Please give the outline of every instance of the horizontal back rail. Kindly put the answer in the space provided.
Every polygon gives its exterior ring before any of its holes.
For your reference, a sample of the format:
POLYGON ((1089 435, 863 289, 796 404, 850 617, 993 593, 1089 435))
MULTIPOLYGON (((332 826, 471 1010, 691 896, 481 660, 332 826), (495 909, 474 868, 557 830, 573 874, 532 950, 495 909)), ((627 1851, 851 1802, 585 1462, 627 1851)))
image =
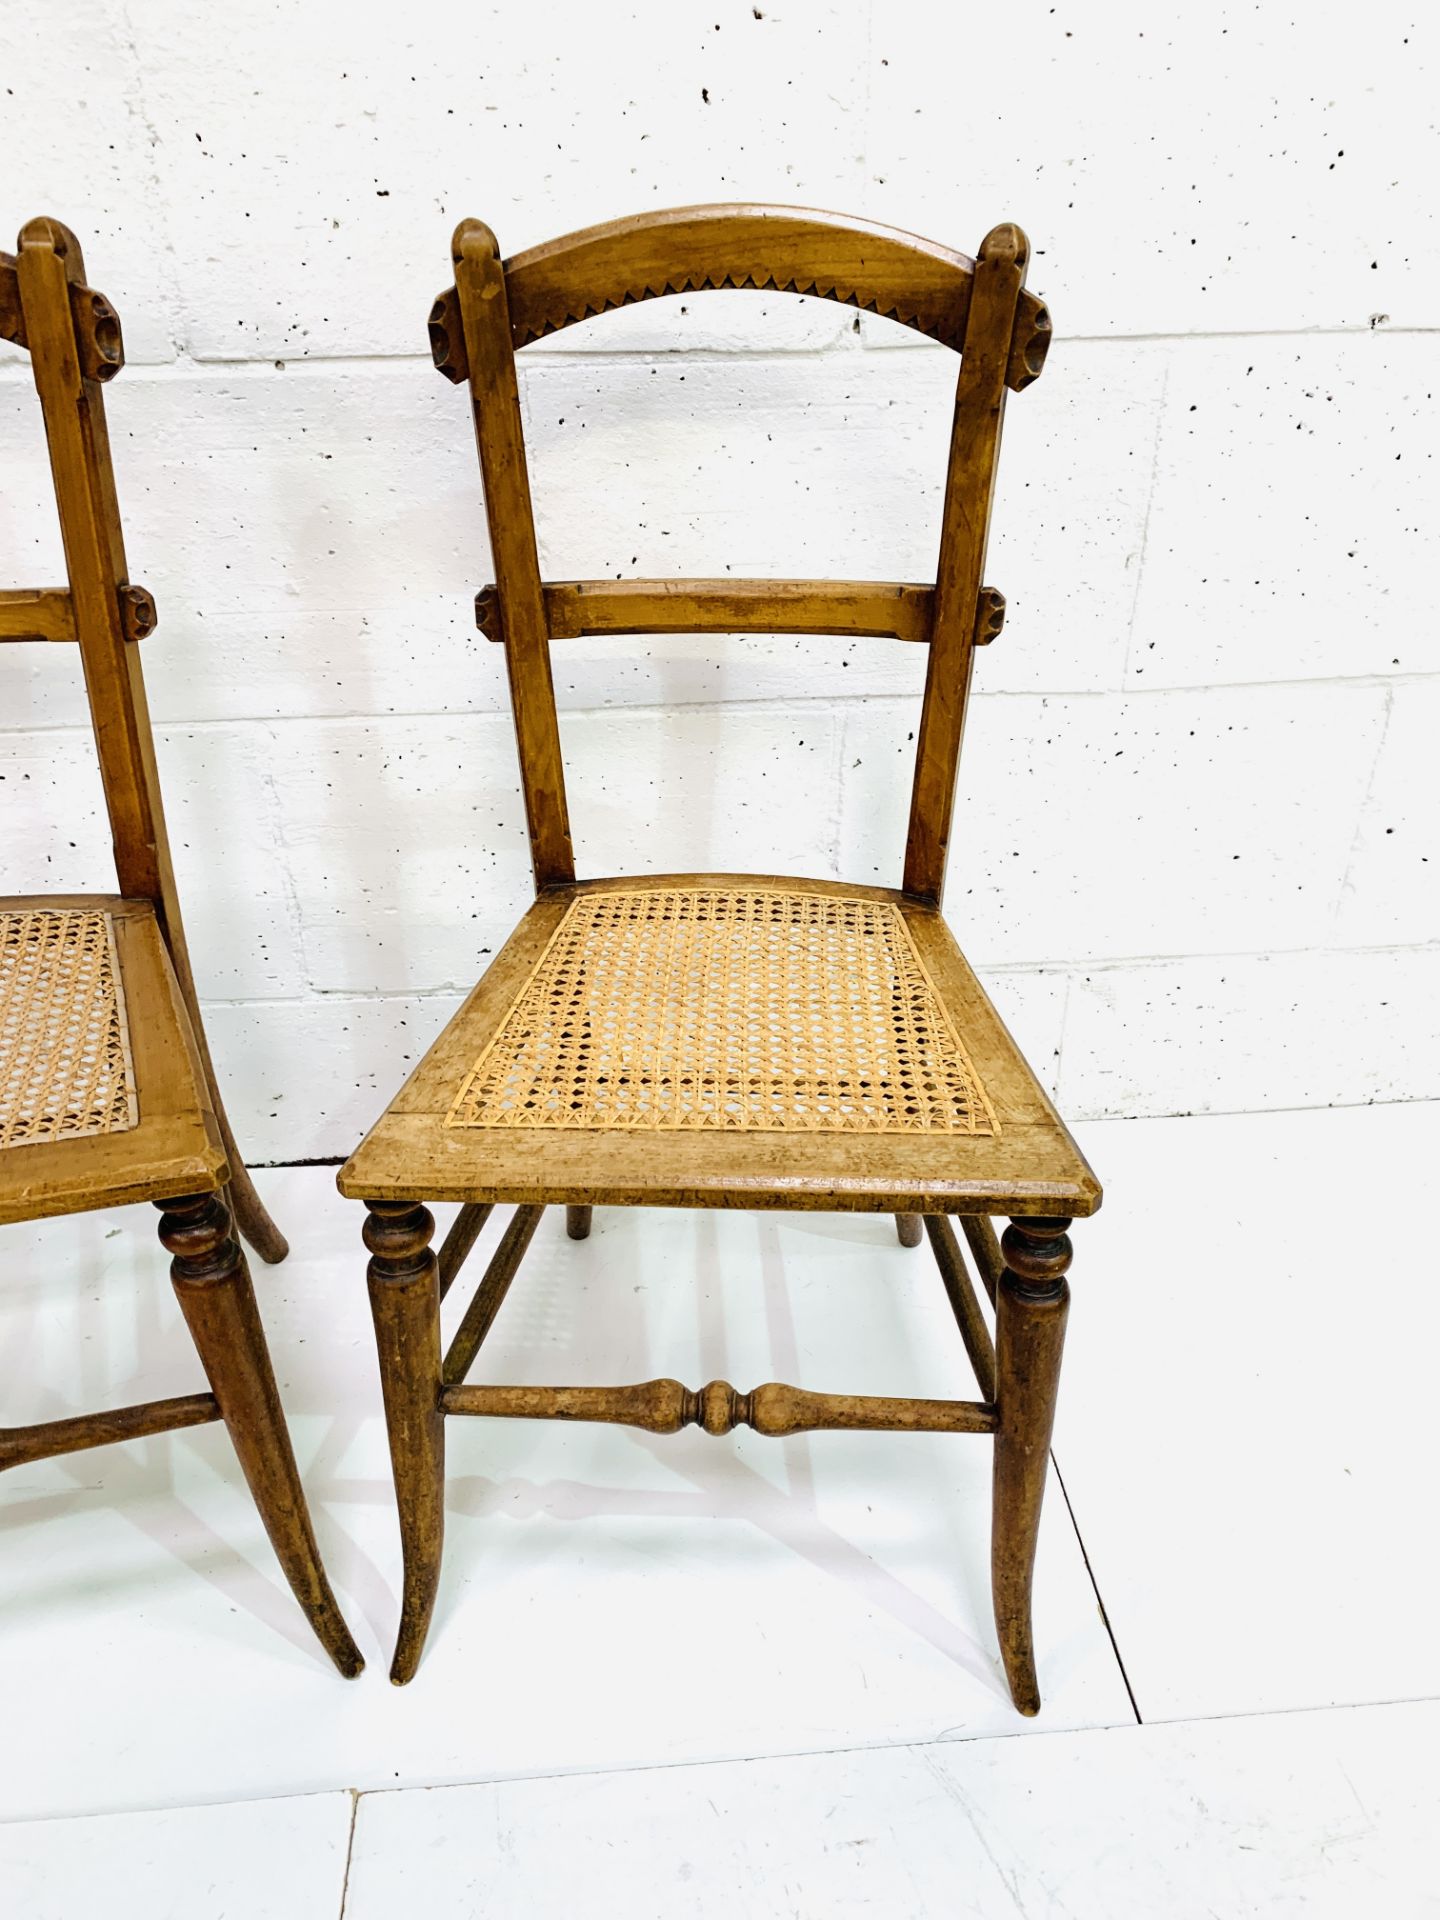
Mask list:
MULTIPOLYGON (((669 295, 726 288, 778 291, 831 299, 890 318, 957 351, 963 347, 975 267, 971 257, 895 229, 817 210, 723 203, 659 211, 586 229, 513 256, 504 263, 511 338, 517 348, 615 308, 669 295)), ((1040 299, 1024 293, 1018 311, 1007 365, 1006 382, 1017 391, 1039 376, 1051 337, 1049 315, 1040 299)), ((464 338, 453 287, 437 297, 430 321, 432 348, 439 369, 457 383, 469 377, 464 338)))
MULTIPOLYGON (((0 589, 0 641, 74 641, 78 639, 73 596, 68 589, 0 589)), ((153 631, 157 620, 154 600, 148 589, 136 584, 123 584, 117 590, 122 630, 126 641, 138 641, 153 631)))
MULTIPOLYGON (((596 634, 628 634, 756 632, 858 635, 925 641, 929 636, 932 587, 900 583, 714 579, 627 579, 545 583, 543 590, 546 621, 552 640, 596 634)), ((477 625, 491 640, 503 638, 497 590, 488 586, 476 596, 477 625)))
POLYGON ((0 589, 0 641, 40 640, 49 641, 73 641, 77 637, 71 595, 67 589, 0 589))
MULTIPOLYGON (((916 583, 724 579, 592 580, 545 583, 542 590, 546 622, 551 640, 594 635, 755 632, 890 638, 924 644, 931 638, 934 588, 916 583)), ((1005 601, 995 589, 983 588, 974 644, 982 645, 996 637, 1003 626, 1005 601)), ((499 593, 489 585, 476 595, 477 628, 493 643, 504 639, 499 593)))

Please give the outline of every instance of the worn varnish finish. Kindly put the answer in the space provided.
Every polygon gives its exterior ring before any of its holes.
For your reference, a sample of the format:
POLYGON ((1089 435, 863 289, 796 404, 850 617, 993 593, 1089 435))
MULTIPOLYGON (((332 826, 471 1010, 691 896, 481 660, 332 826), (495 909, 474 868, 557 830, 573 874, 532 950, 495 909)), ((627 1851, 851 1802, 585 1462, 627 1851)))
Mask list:
POLYGON ((1016 1705, 1023 1714, 1034 1715, 1041 1705, 1032 1639, 1031 1600, 1034 1560, 1070 1295, 1065 1276, 1072 1258, 1067 1219, 1012 1221, 1001 1240, 1005 1263, 998 1285, 996 1315, 996 1394, 999 1416, 993 1466, 992 1585, 995 1616, 1003 1660, 1016 1705))
POLYGON ((929 659, 920 728, 903 885, 913 896, 938 904, 943 886, 958 765, 973 659, 973 646, 999 450, 1011 342, 1015 334, 1028 257, 1028 243, 1017 227, 1008 224, 994 229, 982 244, 975 270, 958 383, 943 511, 929 659))
POLYGON ((543 600, 509 319, 505 276, 492 232, 478 221, 465 221, 455 232, 453 247, 457 294, 469 371, 473 416, 486 500, 493 567, 503 610, 507 662, 536 887, 572 881, 575 876, 543 600))
POLYGON ((277 1558, 314 1630, 341 1673, 353 1678, 364 1663, 339 1609, 323 1567, 290 1442, 253 1289, 241 1248, 230 1232, 231 1218, 221 1196, 210 1192, 163 1203, 158 1236, 172 1256, 171 1276, 183 1313, 277 1558))
POLYGON ((368 1279, 399 1512, 404 1566, 401 1624, 391 1670, 391 1680, 401 1685, 413 1676, 422 1651, 437 1591, 444 1526, 444 1427, 437 1263, 430 1246, 434 1217, 422 1205, 376 1201, 368 1212, 363 1238, 371 1254, 368 1279))
POLYGON ((55 1420, 24 1427, 0 1429, 0 1469, 117 1442, 214 1422, 222 1417, 214 1394, 204 1393, 145 1403, 137 1406, 55 1420))
POLYGON ((172 1276, 213 1392, 0 1432, 0 1466, 223 1418, 283 1569, 318 1636, 342 1672, 356 1674, 363 1665, 324 1576, 297 1472, 243 1255, 230 1232, 232 1213, 247 1241, 269 1262, 284 1258, 287 1244, 260 1201, 233 1142, 215 1081, 186 945, 166 833, 138 645, 155 628, 155 601, 128 577, 101 388, 124 364, 119 321, 106 299, 85 284, 80 245, 58 221, 37 218, 21 230, 16 256, 0 255, 0 335, 29 351, 45 428, 68 579, 67 586, 0 592, 0 638, 78 643, 110 823, 119 890, 116 895, 0 900, 0 909, 100 909, 110 916, 135 1084, 138 1121, 126 1130, 11 1145, 0 1151, 0 1223, 149 1200, 165 1208, 160 1237, 175 1256, 172 1276))
MULTIPOLYGON (((903 583, 725 579, 721 580, 602 580, 544 583, 543 602, 551 640, 603 634, 724 633, 749 632, 836 635, 928 642, 932 635, 935 590, 928 586, 903 583)), ((1003 627, 1005 602, 994 588, 981 590, 973 641, 978 647, 996 638, 1003 627)), ((504 642, 499 592, 493 585, 480 589, 475 604, 477 628, 493 643, 504 642)))
MULTIPOLYGON (((956 349, 964 343, 975 263, 964 255, 891 228, 814 209, 724 204, 658 211, 597 226, 530 249, 505 263, 508 323, 515 348, 606 311, 651 298, 724 287, 797 293, 829 298, 883 315, 956 349)), ((1011 345, 1006 379, 1018 391, 1039 376, 1052 332, 1048 312, 1034 295, 1025 295, 1011 345)), ((430 318, 432 348, 438 368, 455 382, 467 379, 466 342, 455 326, 455 290, 439 295, 430 318)))
POLYGON ((712 1435, 723 1435, 743 1424, 770 1438, 817 1430, 992 1432, 998 1426, 994 1407, 984 1403, 814 1393, 773 1381, 741 1394, 729 1382, 715 1381, 694 1392, 675 1380, 661 1379, 627 1387, 603 1388, 494 1387, 447 1384, 440 1398, 445 1413, 603 1422, 630 1425, 665 1435, 696 1424, 712 1435))
POLYGON ((366 1202, 370 1276, 405 1554, 405 1593, 393 1679, 408 1680, 420 1656, 438 1582, 443 1514, 443 1421, 448 1414, 617 1422, 664 1434, 692 1424, 719 1436, 745 1424, 766 1435, 855 1428, 993 1434, 995 1443, 994 1596, 1004 1669, 1021 1712, 1039 1707, 1028 1601, 1063 1335, 1068 1221, 1098 1207, 1101 1189, 960 951, 939 910, 974 653, 1001 633, 1006 602, 982 579, 1005 398, 1039 376, 1051 334, 1048 313, 1024 285, 1029 246, 1016 226, 995 227, 974 259, 888 228, 803 209, 722 205, 648 214, 568 236, 503 261, 489 228, 465 220, 453 240, 454 284, 436 298, 428 323, 436 367, 470 389, 495 575, 475 601, 480 630, 505 649, 538 898, 463 1006, 339 1176, 341 1192, 366 1202), (720 287, 765 288, 833 299, 885 315, 959 352, 960 362, 935 582, 706 579, 544 581, 540 574, 520 413, 515 351, 536 339, 631 302, 720 287), (603 1128, 564 1106, 565 1124, 450 1124, 459 1087, 496 1038, 571 907, 593 893, 641 889, 790 891, 876 903, 899 915, 926 981, 982 1084, 997 1124, 965 1135, 910 1125, 867 1132, 647 1124, 603 1128), (550 663, 550 645, 587 634, 827 633, 925 645, 929 651, 901 888, 712 873, 576 879, 550 663), (813 1392, 775 1381, 743 1392, 722 1381, 695 1390, 669 1379, 619 1386, 510 1387, 464 1383, 545 1208, 563 1205, 570 1238, 586 1238, 597 1204, 889 1211, 907 1248, 928 1236, 982 1395, 981 1401, 892 1399, 813 1392), (437 1309, 493 1205, 518 1208, 442 1362, 437 1309), (993 1341, 948 1214, 958 1216, 998 1320, 993 1341), (462 1203, 437 1264, 430 1249, 432 1201, 462 1203), (1002 1249, 990 1218, 1011 1216, 1002 1249))
POLYGON ((992 1100, 1004 1111, 1000 1135, 962 1140, 942 1134, 541 1132, 495 1128, 479 1136, 444 1125, 457 1089, 535 966, 574 897, 632 887, 633 879, 582 881, 544 891, 339 1177, 342 1192, 353 1198, 408 1198, 420 1187, 428 1200, 486 1203, 766 1207, 817 1210, 1087 1215, 1099 1204, 1099 1186, 936 909, 894 890, 828 881, 797 882, 773 875, 647 875, 645 885, 667 888, 727 886, 778 887, 895 904, 992 1100))
POLYGON ((962 1227, 992 1306, 996 1304, 998 1284, 1004 1271, 1004 1259, 999 1239, 989 1217, 970 1215, 962 1218, 962 1227))

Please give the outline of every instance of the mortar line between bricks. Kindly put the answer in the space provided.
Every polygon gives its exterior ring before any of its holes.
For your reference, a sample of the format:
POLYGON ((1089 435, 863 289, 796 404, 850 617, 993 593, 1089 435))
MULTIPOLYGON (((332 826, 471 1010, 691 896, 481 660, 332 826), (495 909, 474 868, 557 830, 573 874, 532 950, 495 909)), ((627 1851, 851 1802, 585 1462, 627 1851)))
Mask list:
POLYGON ((1145 507, 1136 558, 1136 577, 1130 603, 1123 662, 1121 667, 1120 688, 1128 691, 1134 679, 1132 669, 1153 513, 1158 487, 1161 445, 1165 430, 1172 365, 1168 358, 1163 366, 1155 413, 1155 421, 1145 495, 1145 507))
MULTIPOLYGON (((969 956, 975 969, 989 979, 1057 977, 1069 984, 1077 977, 1126 972, 1145 967, 1203 964, 1224 965, 1254 960, 1271 961, 1336 958, 1360 959, 1415 955, 1440 955, 1440 940, 1376 946, 1307 947, 1214 953, 1199 952, 1107 957, 1098 960, 1046 958, 992 962, 969 956)), ((229 997, 201 994, 202 1009, 236 1010, 420 1000, 462 999, 473 989, 473 980, 460 984, 365 989, 313 987, 303 993, 229 997)), ((957 931, 964 931, 953 914, 946 918, 957 931)), ((643 879, 645 874, 638 871, 633 877, 643 879)))
MULTIPOLYGON (((1066 968, 1056 970, 1061 972, 1063 985, 1058 1041, 1053 1066, 1052 1084, 1057 1105, 1064 1106, 1064 1083, 1065 1051, 1078 972, 1066 968)), ((1045 977, 1042 970, 1037 977, 1045 977)))
MULTIPOLYGON (((1333 676, 1313 678, 1076 689, 1053 688, 973 690, 977 702, 1069 700, 1102 701, 1150 701, 1208 694, 1257 692, 1334 687, 1385 691, 1440 681, 1440 671, 1333 676)), ((562 726, 571 719, 763 710, 798 713, 819 708, 879 707, 883 710, 919 709, 919 693, 862 692, 833 696, 778 695, 753 699, 650 703, 618 703, 585 707, 558 706, 562 726)), ((153 720, 156 732, 162 735, 245 726, 318 726, 360 723, 388 725, 404 720, 509 720, 508 706, 405 710, 383 707, 355 711, 288 714, 267 713, 153 720)), ((90 733, 89 725, 78 722, 0 727, 0 739, 90 733)))
MULTIPOLYGON (((1073 1126, 1171 1121, 1203 1121, 1227 1118, 1267 1119, 1281 1115, 1368 1110, 1382 1107, 1440 1105, 1440 1100, 1432 1092, 1381 1099, 1325 1102, 1317 1105, 1170 1110, 1140 1113, 1070 1111, 1066 1119, 1073 1126)), ((348 1156, 340 1153, 289 1159, 248 1159, 247 1164, 252 1171, 342 1166, 348 1156)))
MULTIPOLYGON (((283 348, 277 352, 232 357, 186 354, 167 361, 130 362, 126 370, 132 382, 147 377, 178 377, 211 372, 224 376, 249 371, 274 374, 280 361, 286 374, 309 368, 432 366, 429 355, 422 351, 288 355, 283 348)), ((798 360, 847 359, 853 349, 844 334, 821 345, 792 347, 552 349, 523 363, 528 367, 553 362, 584 366, 602 366, 614 363, 767 361, 784 364, 798 360)), ((1440 333, 1440 325, 1386 326, 1380 329, 1356 323, 1342 326, 1299 326, 1257 330, 1133 333, 1058 332, 1056 346, 1117 346, 1281 340, 1315 340, 1377 338, 1425 338, 1440 333)), ((912 353, 937 354, 952 351, 928 340, 899 340, 889 346, 866 345, 866 354, 912 353)), ((30 370, 22 359, 0 365, 0 384, 18 377, 30 383, 30 370)))
MULTIPOLYGON (((258 774, 265 802, 270 812, 270 823, 280 876, 280 886, 289 932, 301 970, 307 980, 313 977, 307 933, 307 921, 290 858, 291 848, 287 831, 286 810, 276 779, 274 752, 266 751, 260 758, 258 774)), ((264 729, 268 747, 279 746, 273 731, 269 726, 264 729)))
POLYGON ((151 253, 155 276, 162 297, 159 303, 166 320, 165 330, 177 362, 188 354, 185 332, 188 322, 188 308, 180 282, 178 261, 182 257, 174 242, 173 208, 168 197, 160 163, 163 146, 147 93, 147 67, 127 0, 121 0, 116 12, 122 30, 118 40, 129 69, 129 83, 125 91, 125 113, 139 122, 144 134, 145 169, 149 186, 159 207, 159 220, 165 243, 151 253))
POLYGON ((1355 826, 1331 917, 1331 929, 1338 928, 1343 916, 1351 884, 1351 877, 1366 834, 1371 803, 1390 734, 1395 710, 1394 688, 1387 687, 1385 707, 1365 788, 1357 813, 1355 826))

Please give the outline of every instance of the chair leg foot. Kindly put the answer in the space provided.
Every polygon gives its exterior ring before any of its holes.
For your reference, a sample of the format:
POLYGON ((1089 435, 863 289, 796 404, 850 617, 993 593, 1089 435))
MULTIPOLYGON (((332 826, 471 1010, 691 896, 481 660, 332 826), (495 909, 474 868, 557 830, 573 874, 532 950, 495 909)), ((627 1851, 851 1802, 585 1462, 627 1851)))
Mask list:
POLYGON ((395 1685, 407 1684, 416 1671, 426 1639, 438 1588, 444 1525, 444 1416, 439 1404, 442 1377, 437 1260, 429 1245, 435 1222, 425 1206, 407 1202, 377 1201, 370 1203, 363 1235, 372 1256, 368 1269, 369 1293, 375 1328, 402 1542, 403 1582, 401 1618, 390 1678, 395 1685))
POLYGON ((571 1205, 566 1207, 566 1232, 571 1240, 580 1241, 589 1237, 592 1225, 593 1207, 586 1205, 571 1205))
POLYGON ((266 1530, 286 1578, 319 1639, 342 1674, 354 1678, 365 1664, 338 1606, 323 1567, 285 1421, 251 1281, 222 1197, 203 1193, 161 1203, 160 1239, 172 1256, 171 1276, 179 1302, 266 1530))
POLYGON ((1001 1241, 1006 1265, 1000 1280, 997 1303, 997 1404, 999 1421, 995 1438, 992 1529, 992 1593, 1001 1654, 1015 1706, 1026 1717, 1038 1713, 1041 1702, 1034 1654, 1032 1616, 1033 1573, 1069 1301, 1066 1273, 1072 1258, 1066 1220, 1012 1220, 1001 1241))
POLYGON ((921 1215, 914 1213, 897 1213, 894 1217, 900 1246, 907 1248, 914 1248, 920 1246, 923 1236, 923 1229, 921 1215))

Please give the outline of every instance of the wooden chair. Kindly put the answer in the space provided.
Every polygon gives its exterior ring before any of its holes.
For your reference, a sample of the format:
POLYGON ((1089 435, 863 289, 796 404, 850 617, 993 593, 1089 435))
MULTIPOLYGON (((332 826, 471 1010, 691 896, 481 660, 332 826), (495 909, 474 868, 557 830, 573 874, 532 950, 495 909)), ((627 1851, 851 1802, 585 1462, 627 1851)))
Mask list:
POLYGON ((276 1263, 289 1251, 238 1155, 216 1085, 185 941, 165 828, 140 661, 140 643, 156 624, 153 599, 128 576, 106 428, 102 387, 124 364, 119 321, 108 301, 86 285, 80 246, 61 223, 41 217, 22 228, 15 257, 0 253, 0 336, 29 351, 46 431, 69 587, 0 593, 0 640, 78 642, 111 827, 119 895, 0 897, 0 1224, 146 1200, 163 1209, 159 1228, 181 1307, 210 1383, 210 1392, 0 1431, 0 1467, 223 1418, 284 1572, 322 1644, 343 1673, 354 1676, 364 1666, 325 1577, 297 1471, 244 1257, 231 1231, 232 1218, 261 1258, 276 1263))
POLYGON ((1040 374, 1051 328, 1044 306, 1023 288, 1028 244, 1014 225, 996 227, 975 260, 896 231, 800 209, 720 205, 650 214, 579 233, 502 261, 490 230, 466 220, 453 238, 455 284, 437 299, 429 325, 438 369, 470 387, 496 579, 476 602, 481 629, 505 647, 538 899, 469 998, 339 1176, 341 1193, 367 1202, 365 1239, 404 1549, 404 1602, 392 1680, 415 1673, 435 1597, 442 1543, 444 1418, 453 1414, 602 1420, 670 1433, 691 1422, 720 1435, 743 1423, 772 1436, 826 1427, 983 1433, 994 1436, 993 1592, 1001 1651, 1017 1708, 1039 1710, 1030 1616, 1032 1572, 1068 1300, 1069 1220, 1099 1207, 1099 1186, 961 954, 939 911, 974 650, 999 632, 1004 602, 982 579, 1004 399, 1040 374), (517 393, 516 349, 592 315, 653 296, 720 287, 770 288, 828 297, 895 318, 961 355, 935 584, 713 579, 544 582, 540 577, 517 393), (930 650, 901 890, 728 873, 576 880, 548 650, 572 635, 678 632, 861 634, 927 645, 930 650), (727 1383, 526 1388, 464 1384, 545 1206, 565 1204, 571 1237, 585 1237, 594 1205, 892 1210, 907 1246, 927 1231, 983 1398, 939 1401, 826 1394, 773 1383, 740 1393, 727 1383), (518 1208, 443 1358, 438 1308, 493 1205, 518 1208), (993 1345, 949 1217, 956 1214, 996 1308, 993 1345), (426 1201, 463 1203, 437 1260, 426 1201), (989 1220, 1012 1217, 1000 1242, 989 1220))

